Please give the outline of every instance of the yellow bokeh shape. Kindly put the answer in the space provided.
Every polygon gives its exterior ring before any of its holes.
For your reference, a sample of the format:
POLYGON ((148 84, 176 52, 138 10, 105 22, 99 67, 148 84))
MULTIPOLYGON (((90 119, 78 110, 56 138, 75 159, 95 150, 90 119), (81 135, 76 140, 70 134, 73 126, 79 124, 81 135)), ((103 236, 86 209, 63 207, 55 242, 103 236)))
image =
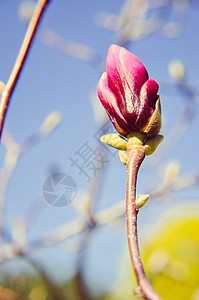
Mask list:
MULTIPOLYGON (((190 205, 176 206, 170 216, 169 211, 163 223, 161 224, 156 224, 158 229, 155 233, 151 231, 152 239, 142 244, 141 250, 143 263, 148 277, 154 288, 161 296, 165 300, 199 300, 199 206, 195 204, 192 206, 190 205)), ((127 263, 120 267, 126 271, 122 271, 123 275, 122 282, 110 299, 119 300, 128 300, 139 299, 133 295, 133 290, 136 286, 135 277, 129 266, 131 261, 128 258, 128 263, 127 263)))

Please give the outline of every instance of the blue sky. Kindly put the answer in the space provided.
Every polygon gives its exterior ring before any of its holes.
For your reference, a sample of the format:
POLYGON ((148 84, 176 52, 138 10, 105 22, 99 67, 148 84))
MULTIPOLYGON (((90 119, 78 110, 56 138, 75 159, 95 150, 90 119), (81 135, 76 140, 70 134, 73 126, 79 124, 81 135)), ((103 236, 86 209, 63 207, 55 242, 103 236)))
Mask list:
MULTIPOLYGON (((99 130, 100 125, 96 123, 90 99, 91 93, 95 93, 96 86, 101 73, 92 66, 80 60, 59 53, 43 44, 40 39, 36 38, 12 98, 7 117, 6 123, 11 133, 17 142, 21 142, 37 130, 47 115, 53 111, 60 111, 63 117, 61 124, 47 139, 41 142, 22 158, 10 182, 6 198, 5 221, 6 228, 11 232, 16 220, 26 215, 30 206, 36 209, 41 208, 38 218, 31 226, 28 238, 30 240, 49 232, 57 226, 74 218, 74 210, 72 205, 62 208, 56 208, 47 204, 42 197, 42 185, 53 169, 66 173, 74 178, 79 192, 88 188, 87 178, 71 165, 70 157, 74 158, 76 153, 87 141, 92 148, 96 149, 96 141, 93 135, 99 130)), ((139 41, 129 43, 128 49, 134 53, 146 66, 151 77, 157 80, 160 85, 160 91, 163 115, 163 126, 162 131, 166 137, 168 132, 179 117, 184 106, 190 99, 183 99, 182 93, 174 88, 170 90, 174 83, 168 73, 168 63, 174 59, 179 59, 184 63, 186 70, 186 79, 188 84, 193 86, 198 84, 199 46, 198 31, 199 27, 198 18, 199 11, 196 3, 188 11, 184 17, 185 27, 181 36, 174 39, 165 39, 159 31, 139 41)), ((104 59, 111 44, 118 41, 115 33, 96 26, 93 19, 100 10, 112 14, 118 14, 124 2, 111 0, 107 1, 76 0, 72 1, 52 0, 48 7, 42 20, 42 26, 47 26, 64 38, 87 45, 92 48, 104 59)), ((139 193, 146 193, 159 183, 159 169, 163 168, 171 159, 180 161, 182 175, 198 173, 198 161, 197 157, 199 148, 198 137, 199 118, 197 116, 198 104, 193 104, 195 115, 190 128, 182 140, 160 165, 150 169, 146 163, 139 177, 138 187, 139 193)), ((18 14, 19 0, 0 0, 0 80, 6 82, 10 74, 25 33, 26 27, 19 19, 18 14)), ((125 168, 119 161, 117 155, 113 157, 107 154, 109 159, 103 185, 97 205, 97 209, 105 207, 124 198, 125 194, 126 173, 125 168)), ((189 195, 196 198, 198 189, 196 188, 180 194, 179 198, 189 195)), ((112 233, 114 237, 108 248, 125 239, 112 233)), ((0 160, 2 165, 5 152, 1 145, 0 160)), ((153 159, 158 155, 164 147, 164 142, 159 148, 153 159)), ((108 232, 103 237, 107 243, 110 237, 108 232)), ((144 219, 147 214, 147 207, 143 213, 144 219)), ((176 16, 171 12, 171 19, 176 16)), ((100 236, 94 238, 99 242, 100 236)), ((71 256, 67 260, 70 265, 71 256)))

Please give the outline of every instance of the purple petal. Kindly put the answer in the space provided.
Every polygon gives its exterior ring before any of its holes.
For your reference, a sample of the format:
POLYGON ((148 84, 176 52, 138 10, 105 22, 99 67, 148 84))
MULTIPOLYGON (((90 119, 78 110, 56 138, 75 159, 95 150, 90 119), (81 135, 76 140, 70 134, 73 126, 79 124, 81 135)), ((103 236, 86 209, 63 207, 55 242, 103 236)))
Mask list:
POLYGON ((123 106, 125 105, 125 97, 123 83, 120 76, 120 72, 119 67, 120 63, 119 59, 119 55, 121 47, 114 45, 112 45, 109 49, 107 57, 107 69, 108 85, 115 95, 116 95, 117 99, 117 104, 122 107, 123 106))
POLYGON ((125 49, 121 47, 116 45, 112 45, 109 49, 107 60, 107 64, 108 84, 109 86, 116 96, 117 102, 124 117, 129 123, 134 124, 138 114, 139 99, 139 95, 140 89, 143 84, 148 78, 148 74, 144 66, 137 57, 125 49))
POLYGON ((122 69, 124 73, 124 78, 126 81, 132 93, 139 97, 139 93, 142 86, 144 82, 148 79, 148 75, 147 71, 145 67, 139 59, 134 55, 124 48, 121 48, 120 54, 120 58, 122 69))
POLYGON ((144 84, 141 89, 140 92, 140 97, 139 112, 138 117, 136 121, 136 126, 140 129, 144 127, 149 120, 151 116, 155 109, 155 104, 158 98, 157 91, 158 93, 159 86, 156 81, 152 79, 148 79, 144 84))
POLYGON ((106 110, 113 124, 117 130, 117 131, 123 135, 126 135, 126 133, 130 133, 135 129, 129 126, 129 125, 121 113, 117 104, 116 97, 107 84, 106 80, 107 78, 107 74, 103 73, 98 83, 97 90, 98 96, 102 104, 106 110))

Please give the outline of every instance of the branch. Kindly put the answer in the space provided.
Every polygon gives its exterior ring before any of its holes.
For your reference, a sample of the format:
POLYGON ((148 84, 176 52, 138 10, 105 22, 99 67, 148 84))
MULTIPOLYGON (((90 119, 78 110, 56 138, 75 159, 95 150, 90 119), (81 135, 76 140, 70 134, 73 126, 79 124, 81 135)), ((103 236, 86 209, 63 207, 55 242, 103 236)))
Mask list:
MULTIPOLYGON (((16 241, 9 243, 0 246, 0 264, 16 257, 22 256, 26 256, 30 254, 35 250, 45 247, 49 246, 56 245, 67 239, 69 237, 74 236, 80 234, 87 234, 88 228, 91 224, 80 219, 76 219, 65 224, 55 229, 55 230, 45 237, 43 237, 23 246, 23 249, 16 241)), ((125 212, 124 208, 125 202, 121 201, 109 207, 97 212, 93 216, 97 226, 101 226, 104 225, 109 224, 116 221, 123 216, 125 212)))
POLYGON ((4 123, 7 110, 8 106, 9 106, 10 100, 18 79, 19 77, 25 61, 27 57, 29 50, 41 18, 46 6, 50 0, 39 0, 32 17, 29 25, 23 42, 11 74, 5 87, 3 91, 1 100, 0 109, 0 139, 1 137, 4 123))
POLYGON ((161 300, 162 298, 155 292, 146 276, 141 259, 139 249, 138 243, 137 228, 137 217, 139 209, 136 203, 136 188, 137 176, 139 168, 145 157, 145 151, 143 147, 137 146, 132 149, 129 155, 129 159, 127 165, 127 181, 126 204, 127 231, 129 250, 134 270, 137 280, 138 284, 138 288, 140 292, 144 299, 151 300, 161 300))
POLYGON ((73 57, 85 62, 89 64, 99 71, 100 73, 103 71, 104 67, 104 62, 103 58, 90 47, 86 45, 72 41, 68 39, 64 38, 50 28, 42 26, 39 31, 38 36, 38 37, 46 46, 50 47, 55 50, 64 55, 73 57))

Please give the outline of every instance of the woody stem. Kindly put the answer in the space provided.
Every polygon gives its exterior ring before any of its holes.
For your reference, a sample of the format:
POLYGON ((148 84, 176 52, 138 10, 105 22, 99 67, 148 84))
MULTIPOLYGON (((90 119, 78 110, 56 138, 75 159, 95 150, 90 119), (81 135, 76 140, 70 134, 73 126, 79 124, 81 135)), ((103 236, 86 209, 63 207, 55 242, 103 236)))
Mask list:
POLYGON ((3 91, 1 99, 0 110, 0 138, 1 138, 3 127, 4 122, 8 106, 10 102, 11 97, 22 69, 24 65, 24 63, 26 59, 32 42, 37 28, 46 6, 50 0, 39 0, 37 4, 34 12, 30 22, 23 42, 17 58, 14 66, 7 83, 3 91))
POLYGON ((154 290, 146 276, 143 266, 141 258, 138 244, 137 227, 137 217, 139 209, 136 203, 136 187, 138 171, 145 157, 145 149, 141 146, 134 146, 129 153, 129 159, 127 165, 127 180, 126 203, 126 209, 127 229, 128 243, 130 255, 133 267, 137 280, 140 291, 144 299, 151 300, 160 300, 162 299, 154 290))

